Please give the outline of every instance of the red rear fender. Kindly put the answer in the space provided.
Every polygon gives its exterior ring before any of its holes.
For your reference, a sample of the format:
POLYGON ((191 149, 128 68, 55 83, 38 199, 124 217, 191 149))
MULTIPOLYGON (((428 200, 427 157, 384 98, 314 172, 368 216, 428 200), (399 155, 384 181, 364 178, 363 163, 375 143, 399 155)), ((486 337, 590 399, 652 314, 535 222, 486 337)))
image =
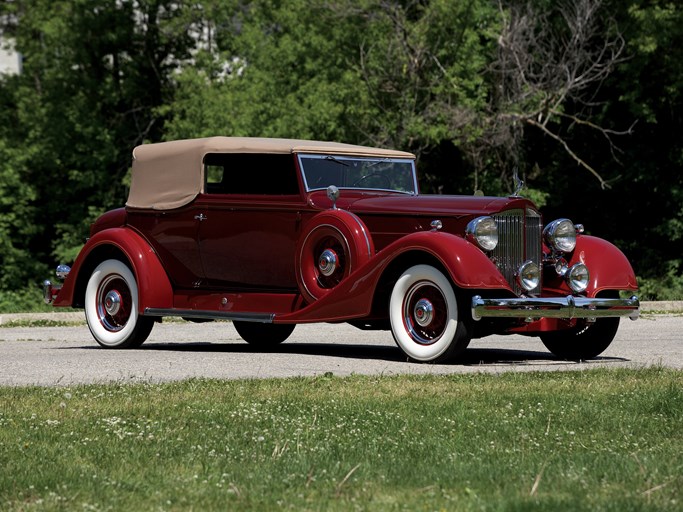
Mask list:
POLYGON ((143 313, 146 308, 170 308, 173 304, 173 290, 167 275, 155 252, 143 238, 131 229, 123 227, 107 229, 99 232, 90 238, 79 254, 62 288, 54 302, 54 306, 65 306, 82 307, 85 287, 92 272, 97 265, 108 258, 125 259, 132 269, 138 285, 139 301, 139 312, 143 313))

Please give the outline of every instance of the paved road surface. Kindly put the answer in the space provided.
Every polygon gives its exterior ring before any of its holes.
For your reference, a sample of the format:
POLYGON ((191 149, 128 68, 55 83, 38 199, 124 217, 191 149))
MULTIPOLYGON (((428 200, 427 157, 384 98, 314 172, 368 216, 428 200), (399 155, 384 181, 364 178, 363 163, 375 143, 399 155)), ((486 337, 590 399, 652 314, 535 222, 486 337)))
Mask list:
POLYGON ((658 364, 683 370, 683 315, 646 315, 637 321, 623 320, 615 341, 601 357, 590 362, 576 363, 555 360, 537 339, 518 336, 495 336, 473 341, 461 362, 444 365, 407 363, 388 332, 364 332, 344 324, 299 325, 287 342, 279 347, 277 352, 261 353, 242 342, 231 324, 226 322, 197 324, 170 322, 156 325, 149 340, 138 350, 104 350, 95 343, 85 325, 52 328, 0 327, 0 385, 68 385, 104 382, 157 382, 199 377, 223 379, 310 376, 331 372, 336 375, 363 374, 440 374, 481 372, 574 370, 599 367, 640 367, 658 364))

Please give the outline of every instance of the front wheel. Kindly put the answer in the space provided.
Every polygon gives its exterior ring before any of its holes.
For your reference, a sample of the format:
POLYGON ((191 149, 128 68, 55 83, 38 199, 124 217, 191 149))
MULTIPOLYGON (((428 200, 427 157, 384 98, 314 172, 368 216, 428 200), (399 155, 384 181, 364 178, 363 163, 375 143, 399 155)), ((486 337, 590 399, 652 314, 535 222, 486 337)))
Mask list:
POLYGON ((466 323, 461 317, 455 292, 448 278, 434 267, 427 265, 416 265, 405 271, 399 278, 393 288, 389 306, 389 312, 392 334, 397 344, 410 359, 421 362, 443 362, 460 354, 469 345, 470 335, 466 323))
POLYGON ((545 333, 540 336, 543 343, 549 351, 559 358, 570 360, 584 360, 594 358, 608 348, 616 335, 620 319, 616 317, 598 318, 594 323, 583 323, 571 329, 545 333))
POLYGON ((233 325, 242 339, 250 344, 258 347, 267 348, 276 346, 286 340, 291 334, 295 328, 295 324, 274 324, 240 321, 233 321, 233 325))
POLYGON ((138 312, 138 290, 135 278, 131 270, 120 260, 105 260, 97 266, 89 278, 85 294, 85 315, 88 326, 97 343, 106 348, 137 348, 147 339, 155 322, 152 318, 140 316, 138 312))

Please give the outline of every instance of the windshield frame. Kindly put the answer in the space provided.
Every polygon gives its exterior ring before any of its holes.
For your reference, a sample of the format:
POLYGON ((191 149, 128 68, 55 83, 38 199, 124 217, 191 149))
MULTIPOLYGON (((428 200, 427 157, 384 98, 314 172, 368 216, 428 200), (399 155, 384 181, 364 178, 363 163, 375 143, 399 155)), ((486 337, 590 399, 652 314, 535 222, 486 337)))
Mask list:
MULTIPOLYGON (((317 190, 325 190, 329 185, 334 184, 338 189, 355 190, 362 190, 388 192, 410 195, 418 195, 419 191, 415 164, 415 160, 410 158, 396 158, 377 156, 353 156, 333 154, 319 154, 299 153, 297 157, 305 190, 309 192, 317 190), (370 163, 364 167, 369 168, 375 165, 386 163, 409 164, 411 173, 411 179, 412 191, 389 188, 361 186, 352 186, 333 183, 329 183, 323 186, 315 186, 309 185, 306 173, 306 166, 305 159, 330 161, 337 165, 345 167, 350 167, 350 162, 357 161, 361 161, 370 163)), ((371 176, 371 174, 367 174, 357 179, 356 184, 359 181, 371 176)))

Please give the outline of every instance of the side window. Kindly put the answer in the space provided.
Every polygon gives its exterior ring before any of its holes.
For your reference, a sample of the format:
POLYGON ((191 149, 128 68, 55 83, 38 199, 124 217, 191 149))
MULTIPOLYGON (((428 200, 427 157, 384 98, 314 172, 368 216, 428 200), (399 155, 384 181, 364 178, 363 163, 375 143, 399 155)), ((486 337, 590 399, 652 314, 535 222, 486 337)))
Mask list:
POLYGON ((208 194, 289 195, 299 195, 299 190, 294 157, 290 154, 207 154, 204 159, 205 178, 206 184, 204 191, 208 194))
POLYGON ((222 193, 222 186, 224 171, 224 167, 220 165, 211 165, 205 163, 205 168, 206 190, 207 193, 222 193))

